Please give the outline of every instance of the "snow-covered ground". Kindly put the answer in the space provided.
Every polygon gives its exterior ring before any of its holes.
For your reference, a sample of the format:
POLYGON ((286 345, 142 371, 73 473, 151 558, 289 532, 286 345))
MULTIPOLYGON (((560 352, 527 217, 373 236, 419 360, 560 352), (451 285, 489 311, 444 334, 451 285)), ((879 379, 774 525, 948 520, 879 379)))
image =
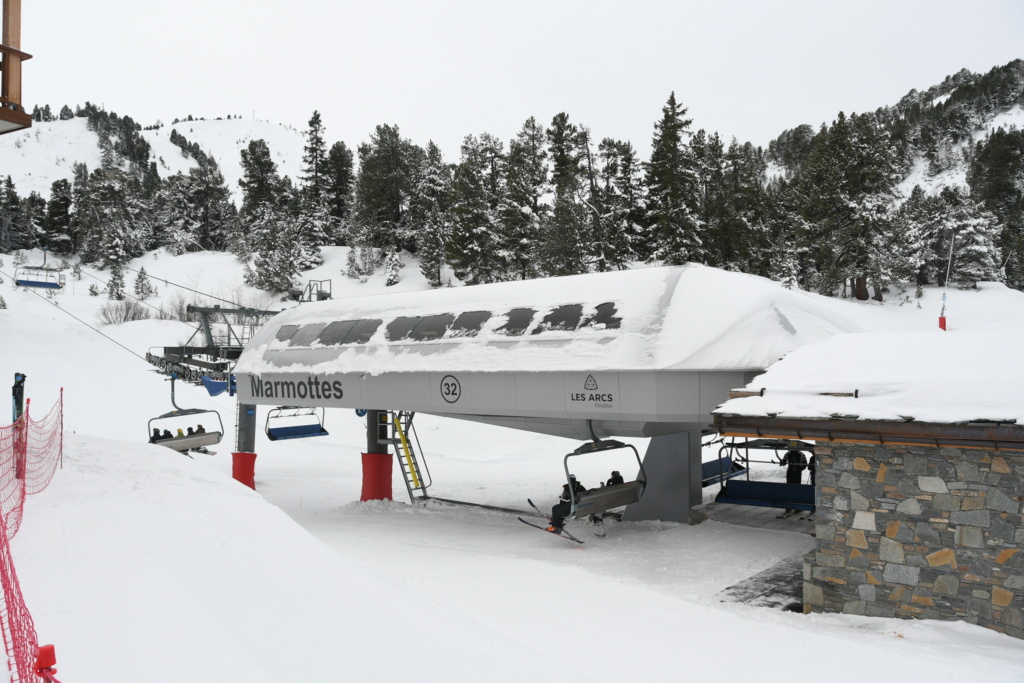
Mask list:
MULTIPOLYGON (((255 493, 231 479, 232 401, 186 385, 178 388, 179 405, 219 409, 229 433, 215 455, 190 459, 145 442, 148 418, 170 410, 168 384, 145 363, 70 317, 71 313, 135 352, 184 341, 193 331, 184 323, 150 320, 101 328, 96 312, 106 299, 88 296, 88 275, 51 301, 3 282, 0 289, 9 307, 0 311, 0 378, 24 371, 38 417, 65 388, 67 432, 63 465, 47 490, 28 499, 22 528, 13 542, 15 564, 41 640, 56 644, 61 679, 75 683, 340 680, 556 681, 573 675, 603 680, 784 680, 812 676, 836 681, 903 680, 959 681, 983 671, 987 681, 1024 680, 1024 651, 1019 640, 966 624, 798 614, 720 601, 721 590, 814 546, 809 533, 745 528, 711 521, 695 526, 653 522, 612 524, 605 539, 595 539, 583 524, 572 526, 586 542, 581 547, 527 528, 508 514, 472 508, 408 506, 396 469, 394 502, 360 503, 360 452, 365 444, 364 421, 350 411, 328 411, 325 438, 271 443, 259 434, 255 493)), ((437 496, 522 509, 528 496, 543 506, 553 504, 563 476, 561 456, 577 444, 568 440, 421 415, 415 419, 437 496)), ((228 254, 199 254, 173 258, 164 253, 135 261, 156 276, 232 300, 259 303, 260 294, 241 285, 241 269, 228 254)), ((1024 294, 987 288, 971 292, 948 291, 950 330, 999 328, 1024 316, 1024 294)), ((906 330, 935 325, 940 292, 928 289, 923 299, 906 304, 837 304, 878 308, 906 330)), ((312 278, 332 277, 336 297, 383 293, 380 277, 363 284, 340 277, 345 249, 336 248, 312 278)), ((400 289, 426 288, 414 264, 408 265, 400 289)), ((174 287, 157 281, 161 300, 173 297, 174 287)))

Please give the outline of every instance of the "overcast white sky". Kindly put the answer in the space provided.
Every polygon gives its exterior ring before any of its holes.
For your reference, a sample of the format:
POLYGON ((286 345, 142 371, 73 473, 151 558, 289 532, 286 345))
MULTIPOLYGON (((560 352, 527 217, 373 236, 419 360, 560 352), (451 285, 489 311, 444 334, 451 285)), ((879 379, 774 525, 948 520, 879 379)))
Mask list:
POLYGON ((925 89, 964 67, 980 73, 1024 55, 1024 3, 1020 0, 860 0, 856 2, 792 1, 575 0, 471 1, 216 0, 142 1, 23 0, 22 49, 35 57, 24 66, 25 104, 75 105, 90 100, 145 124, 189 115, 211 117, 239 114, 305 128, 313 109, 321 111, 330 143, 341 139, 354 149, 380 123, 399 124, 403 135, 422 145, 433 138, 453 162, 465 134, 489 132, 507 141, 531 114, 547 125, 560 110, 591 129, 594 137, 629 139, 646 158, 655 121, 671 90, 688 109, 695 126, 764 146, 786 128, 831 121, 839 111, 860 112, 895 103, 912 88, 925 89))

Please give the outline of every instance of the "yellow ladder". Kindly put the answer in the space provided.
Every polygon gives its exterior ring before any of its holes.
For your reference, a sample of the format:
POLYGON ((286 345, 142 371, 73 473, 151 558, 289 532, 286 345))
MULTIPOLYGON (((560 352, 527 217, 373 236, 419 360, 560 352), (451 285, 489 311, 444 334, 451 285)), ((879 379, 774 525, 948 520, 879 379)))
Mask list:
POLYGON ((430 485, 430 478, 429 471, 421 463, 422 455, 417 458, 417 452, 413 445, 414 439, 419 446, 412 424, 414 413, 410 412, 399 411, 392 414, 392 426, 399 464, 410 498, 414 502, 418 499, 428 498, 427 489, 430 485))

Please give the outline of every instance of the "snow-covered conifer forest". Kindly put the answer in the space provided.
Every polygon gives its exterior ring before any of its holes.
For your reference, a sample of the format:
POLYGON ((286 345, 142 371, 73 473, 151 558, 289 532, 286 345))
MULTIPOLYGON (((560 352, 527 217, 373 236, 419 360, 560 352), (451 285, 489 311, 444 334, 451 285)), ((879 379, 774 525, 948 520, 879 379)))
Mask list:
POLYGON ((981 280, 998 280, 1024 290, 1024 61, 1016 60, 981 75, 964 70, 923 91, 912 90, 897 103, 870 112, 838 113, 829 124, 800 124, 782 132, 765 148, 690 126, 684 92, 669 93, 661 113, 653 112, 650 159, 640 159, 632 143, 595 130, 563 111, 547 119, 529 116, 509 141, 485 132, 465 135, 458 159, 446 159, 434 142, 407 140, 396 123, 381 123, 362 141, 332 141, 314 110, 304 132, 228 114, 145 124, 92 104, 35 106, 33 128, 0 139, 0 252, 39 247, 109 270, 161 246, 172 253, 229 250, 247 265, 249 283, 273 293, 287 291, 300 271, 319 265, 321 245, 351 245, 345 274, 359 279, 381 270, 394 282, 403 258, 413 256, 432 287, 622 269, 641 262, 698 263, 760 275, 823 294, 861 298, 909 297, 929 283, 971 287, 981 280))

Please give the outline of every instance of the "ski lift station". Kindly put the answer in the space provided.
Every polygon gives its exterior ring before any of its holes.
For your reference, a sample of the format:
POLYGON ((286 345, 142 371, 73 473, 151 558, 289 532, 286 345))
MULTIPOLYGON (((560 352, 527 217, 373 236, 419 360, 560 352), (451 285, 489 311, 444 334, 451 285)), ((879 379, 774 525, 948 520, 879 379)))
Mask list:
MULTIPOLYGON (((390 497, 391 457, 387 447, 394 443, 411 493, 426 476, 418 474, 404 427, 417 412, 596 442, 614 437, 651 437, 643 462, 644 496, 627 507, 623 518, 688 521, 690 508, 701 503, 701 436, 712 428, 712 411, 727 399, 731 388, 743 386, 775 360, 797 346, 860 327, 854 320, 836 322, 835 311, 808 294, 786 290, 761 278, 690 265, 383 295, 306 304, 274 316, 247 344, 234 370, 237 379, 240 423, 238 451, 253 450, 244 440, 246 408, 259 404, 294 409, 348 408, 369 410, 367 452, 363 454, 364 498, 390 497)), ((277 432, 268 424, 270 438, 296 436, 294 430, 277 432)), ((318 420, 309 435, 324 429, 318 420)))

